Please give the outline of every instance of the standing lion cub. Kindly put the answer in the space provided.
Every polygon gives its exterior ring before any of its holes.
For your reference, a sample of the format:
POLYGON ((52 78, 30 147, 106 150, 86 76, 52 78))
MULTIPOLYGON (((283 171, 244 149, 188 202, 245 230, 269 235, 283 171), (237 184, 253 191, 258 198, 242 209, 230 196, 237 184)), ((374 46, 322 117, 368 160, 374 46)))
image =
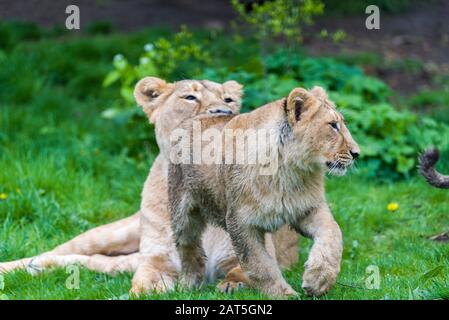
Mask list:
POLYGON ((324 177, 326 171, 335 174, 344 174, 361 152, 346 126, 343 119, 322 88, 316 87, 310 91, 300 88, 292 90, 287 98, 268 104, 247 114, 212 117, 197 116, 180 126, 190 139, 179 151, 189 150, 189 154, 180 158, 172 155, 168 172, 169 204, 175 241, 181 260, 180 284, 191 286, 200 283, 204 274, 204 255, 201 243, 202 234, 209 223, 219 226, 228 231, 241 266, 252 286, 272 296, 285 296, 297 294, 284 279, 275 260, 265 247, 264 234, 278 230, 284 225, 288 225, 298 232, 313 239, 314 243, 305 266, 302 286, 307 294, 319 296, 327 292, 334 284, 340 269, 342 250, 342 237, 341 232, 325 200, 324 177), (244 163, 236 161, 237 153, 229 158, 229 153, 241 149, 249 156, 260 155, 260 150, 271 153, 270 171, 266 171, 268 163, 250 162, 244 163), (198 163, 198 151, 202 155, 210 155, 212 151, 216 156, 213 163, 198 163), (250 145, 248 135, 251 130, 257 133, 257 142, 250 145), (203 134, 199 142, 191 139, 199 128, 203 134), (259 138, 263 136, 268 136, 269 143, 259 138), (218 132, 218 139, 209 139, 218 132), (249 145, 241 146, 246 141, 249 145))

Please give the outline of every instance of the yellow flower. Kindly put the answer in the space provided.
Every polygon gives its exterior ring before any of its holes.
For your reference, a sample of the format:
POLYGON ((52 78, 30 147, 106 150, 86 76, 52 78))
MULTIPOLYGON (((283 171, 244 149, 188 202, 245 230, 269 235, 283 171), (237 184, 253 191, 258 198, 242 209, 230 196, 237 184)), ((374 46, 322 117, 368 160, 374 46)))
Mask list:
POLYGON ((394 212, 394 211, 398 210, 399 206, 399 204, 395 202, 390 202, 392 203, 389 203, 387 207, 388 211, 394 212))
POLYGON ((9 196, 5 193, 0 193, 0 200, 6 200, 8 197, 9 196))

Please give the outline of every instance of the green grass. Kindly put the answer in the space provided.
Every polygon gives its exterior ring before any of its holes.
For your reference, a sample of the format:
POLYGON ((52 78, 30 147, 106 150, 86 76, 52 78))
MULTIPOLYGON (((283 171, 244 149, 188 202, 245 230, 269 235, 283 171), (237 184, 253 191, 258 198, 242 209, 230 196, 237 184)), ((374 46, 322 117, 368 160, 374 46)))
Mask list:
MULTIPOLYGON (((154 38, 164 31, 148 31, 127 36, 119 35, 72 38, 46 38, 15 44, 9 43, 8 51, 0 54, 0 79, 9 85, 0 87, 0 193, 5 193, 8 197, 0 202, 0 262, 37 254, 49 249, 92 227, 127 216, 135 212, 139 206, 141 188, 157 151, 154 145, 153 128, 143 120, 129 125, 102 119, 100 112, 118 101, 117 88, 102 89, 99 84, 109 70, 112 57, 126 47, 128 57, 136 57, 149 38, 154 38)), ((431 242, 425 237, 448 230, 449 191, 432 189, 418 177, 389 184, 368 180, 363 168, 343 178, 330 178, 327 182, 328 198, 336 218, 342 228, 345 242, 342 269, 337 286, 322 299, 392 299, 449 298, 449 244, 431 242), (380 290, 368 290, 365 285, 366 268, 371 265, 378 266, 381 278, 380 290), (398 202, 399 210, 390 213, 386 208, 389 202, 398 202)), ((0 297, 12 299, 127 299, 132 275, 122 274, 114 277, 81 270, 79 291, 66 289, 66 280, 70 275, 63 269, 33 277, 23 272, 4 275, 4 290, 0 282, 0 297)), ((230 296, 217 293, 212 285, 193 292, 175 292, 144 297, 151 299, 260 299, 266 297, 254 291, 244 290, 230 296)), ((311 244, 310 240, 300 239, 300 262, 285 274, 289 282, 300 292, 302 270, 311 244)), ((446 160, 440 169, 449 170, 446 160)))
MULTIPOLYGON (((449 283, 449 245, 430 241, 426 237, 447 229, 448 195, 446 191, 432 189, 419 179, 388 185, 379 185, 365 181, 361 176, 351 175, 344 178, 333 178, 328 180, 328 196, 335 215, 343 231, 345 243, 342 269, 337 286, 323 299, 388 299, 449 298, 447 290, 449 283), (371 265, 378 266, 381 277, 380 290, 369 290, 365 287, 366 268, 371 265), (425 281, 424 274, 440 266, 444 268, 433 278, 425 281), (385 208, 390 201, 400 203, 397 212, 390 212, 385 208)), ((53 159, 36 156, 33 161, 23 161, 21 165, 6 164, 9 170, 0 174, 0 182, 9 181, 6 192, 10 192, 9 198, 0 204, 0 212, 3 222, 0 238, 2 243, 0 259, 7 260, 33 254, 51 247, 90 227, 131 213, 138 207, 139 191, 146 172, 135 163, 127 164, 121 155, 111 155, 108 161, 110 165, 102 170, 102 176, 111 177, 107 179, 75 168, 82 165, 82 159, 76 159, 74 166, 64 165, 58 169, 53 159), (27 183, 17 184, 11 182, 11 176, 16 181, 27 180, 27 183), (21 194, 14 194, 14 187, 21 187, 21 194), (19 179, 19 173, 24 173, 26 178, 19 179), (48 191, 40 195, 41 187, 48 191)), ((127 299, 131 275, 125 274, 114 277, 81 270, 79 290, 68 290, 65 285, 69 274, 62 270, 46 273, 34 278, 22 271, 5 276, 5 294, 11 299, 127 299)), ((265 297, 249 289, 228 297, 215 291, 212 284, 204 289, 193 292, 174 292, 170 294, 147 296, 152 299, 257 299, 265 297)), ((301 239, 300 250, 300 262, 291 270, 284 272, 295 289, 300 290, 302 267, 311 244, 309 240, 301 239)), ((65 143, 59 147, 65 149, 65 143)))

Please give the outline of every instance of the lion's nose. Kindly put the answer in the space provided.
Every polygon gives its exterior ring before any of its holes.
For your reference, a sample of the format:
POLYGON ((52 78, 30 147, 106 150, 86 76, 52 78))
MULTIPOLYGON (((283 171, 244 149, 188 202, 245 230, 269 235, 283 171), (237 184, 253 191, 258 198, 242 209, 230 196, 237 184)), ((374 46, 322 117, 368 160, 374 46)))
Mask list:
POLYGON ((225 114, 229 115, 233 114, 233 110, 228 107, 216 107, 208 110, 208 113, 213 114, 225 114))
POLYGON ((351 150, 350 153, 353 158, 353 159, 357 159, 359 157, 360 153, 360 151, 358 150, 351 150))

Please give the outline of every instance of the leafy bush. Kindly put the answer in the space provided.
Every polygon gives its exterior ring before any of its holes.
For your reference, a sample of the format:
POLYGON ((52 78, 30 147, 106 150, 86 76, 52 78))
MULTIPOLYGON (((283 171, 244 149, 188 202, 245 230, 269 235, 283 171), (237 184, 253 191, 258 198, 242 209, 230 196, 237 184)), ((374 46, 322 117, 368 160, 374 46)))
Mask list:
POLYGON ((0 22, 0 49, 4 50, 8 50, 12 49, 15 45, 21 41, 32 40, 39 40, 42 36, 42 32, 38 26, 32 23, 28 22, 21 22, 17 21, 9 22, 0 22))
POLYGON ((438 123, 431 118, 425 117, 419 118, 411 112, 396 110, 388 101, 370 102, 357 92, 351 93, 344 91, 340 92, 331 92, 331 97, 345 116, 353 134, 361 146, 362 152, 368 166, 367 173, 372 176, 378 176, 383 174, 394 175, 393 171, 402 175, 408 175, 416 166, 417 153, 430 145, 435 144, 442 148, 448 148, 449 126, 438 123))
POLYGON ((207 71, 206 76, 217 81, 224 81, 231 77, 245 84, 245 110, 251 109, 278 98, 286 95, 295 85, 310 88, 317 84, 326 88, 330 96, 344 115, 354 136, 361 146, 362 152, 362 162, 367 174, 379 177, 381 175, 391 177, 407 176, 416 166, 417 153, 432 144, 437 145, 443 149, 449 149, 449 126, 439 123, 430 117, 419 117, 410 111, 398 110, 388 101, 392 93, 388 86, 379 79, 367 76, 357 67, 344 64, 330 58, 314 58, 298 55, 291 57, 288 62, 283 50, 267 58, 267 65, 268 75, 264 78, 251 77, 244 73, 240 75, 234 73, 224 77, 225 72, 221 71, 221 77, 218 72, 207 71))
MULTIPOLYGON (((6 51, 0 53, 0 82, 5 83, 0 89, 0 102, 10 105, 32 105, 46 111, 75 114, 88 111, 94 114, 102 108, 104 117, 111 118, 124 130, 134 132, 125 137, 128 155, 140 154, 142 143, 150 138, 152 152, 157 152, 154 138, 132 96, 132 92, 135 82, 142 77, 149 75, 159 76, 172 81, 182 78, 203 78, 221 82, 232 78, 245 85, 243 108, 245 112, 286 95, 293 87, 300 86, 308 88, 317 85, 324 86, 346 118, 350 128, 362 148, 363 159, 359 163, 367 175, 397 177, 406 176, 415 169, 417 153, 432 143, 443 150, 449 151, 449 127, 441 123, 442 117, 436 113, 438 120, 409 111, 395 108, 390 101, 393 93, 387 85, 378 79, 366 76, 360 68, 332 58, 313 58, 303 54, 287 52, 282 49, 261 58, 256 41, 235 36, 231 38, 221 33, 201 32, 192 33, 185 29, 173 36, 170 32, 154 30, 125 36, 117 35, 92 39, 72 38, 68 41, 54 41, 48 38, 49 34, 30 25, 2 24, 4 34, 9 34, 8 39, 14 39, 6 51), (126 55, 116 55, 111 71, 110 59, 125 47, 126 55), (70 97, 80 106, 74 109, 72 103, 64 103, 66 97, 70 97), (101 89, 97 86, 103 79, 107 88, 101 89), (229 41, 233 41, 233 50, 229 52, 229 41), (74 64, 73 60, 80 60, 84 63, 74 64), (142 49, 144 42, 152 43, 147 45, 142 49)), ((445 107, 446 96, 436 92, 417 96, 409 101, 413 108, 445 107)))
MULTIPOLYGON (((134 105, 134 98, 133 94, 134 84, 140 79, 148 75, 155 75, 167 79, 175 79, 177 75, 198 74, 202 65, 208 63, 210 58, 208 52, 201 43, 193 41, 193 34, 184 27, 174 37, 172 42, 166 38, 162 37, 153 43, 147 43, 137 65, 132 65, 124 55, 118 54, 114 56, 113 63, 114 70, 110 71, 103 81, 103 86, 108 87, 117 82, 120 82, 120 95, 126 102, 125 106, 134 105)), ((103 112, 103 116, 107 118, 121 118, 123 122, 137 113, 137 109, 131 111, 119 105, 109 108, 103 112)))
POLYGON ((263 40, 269 37, 275 37, 282 36, 292 41, 296 40, 301 42, 302 30, 302 26, 306 24, 311 24, 314 16, 322 14, 324 7, 320 0, 278 0, 248 3, 237 0, 230 0, 233 7, 245 23, 249 24, 257 38, 263 40))
MULTIPOLYGON (((336 104, 344 115, 354 136, 361 146, 362 152, 362 170, 366 170, 367 175, 391 177, 391 178, 409 175, 416 165, 417 153, 433 143, 443 149, 449 149, 449 127, 428 117, 420 117, 409 111, 396 109, 390 102, 392 91, 385 83, 378 79, 364 75, 363 71, 358 67, 343 63, 331 58, 312 58, 301 54, 287 55, 283 49, 256 63, 252 61, 238 67, 232 66, 232 61, 228 61, 219 68, 209 65, 200 74, 199 69, 193 69, 185 75, 192 78, 203 78, 220 82, 233 79, 245 85, 245 94, 243 104, 243 111, 247 111, 287 95, 292 88, 299 86, 310 88, 316 85, 324 86, 336 104), (263 64, 265 71, 253 65, 263 64)), ((122 95, 125 99, 126 105, 136 109, 131 93, 134 84, 141 76, 154 75, 165 77, 173 75, 174 64, 168 66, 165 72, 155 67, 157 63, 150 64, 151 68, 145 67, 151 62, 142 65, 142 61, 135 67, 121 57, 119 62, 125 65, 121 67, 115 66, 115 70, 129 70, 124 73, 118 72, 114 77, 122 82, 122 95)), ((176 41, 172 44, 163 46, 156 45, 142 55, 155 62, 155 57, 171 56, 178 61, 184 62, 181 58, 186 56, 185 52, 197 52, 193 49, 185 48, 182 55, 177 56, 169 51, 176 50, 178 45, 176 41)), ((199 56, 192 54, 190 63, 196 63, 200 61, 206 65, 211 56, 221 61, 220 51, 209 52, 203 47, 201 52, 205 55, 199 56)), ((106 84, 111 81, 107 77, 106 84)), ((161 43, 169 43, 165 40, 161 43)))
POLYGON ((113 24, 109 21, 96 21, 88 24, 87 29, 87 33, 93 35, 97 35, 101 34, 106 35, 111 33, 114 29, 114 28, 113 24))

